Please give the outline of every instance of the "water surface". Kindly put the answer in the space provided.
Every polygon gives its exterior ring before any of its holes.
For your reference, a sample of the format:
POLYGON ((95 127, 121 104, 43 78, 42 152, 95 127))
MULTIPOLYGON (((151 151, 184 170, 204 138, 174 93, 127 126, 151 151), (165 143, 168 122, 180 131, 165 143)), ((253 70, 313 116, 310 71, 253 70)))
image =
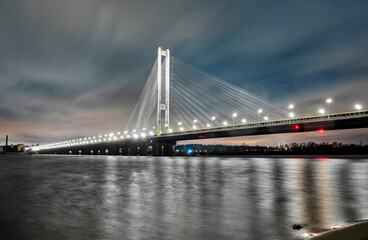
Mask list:
POLYGON ((0 233, 5 239, 166 239, 302 239, 305 232, 317 232, 335 225, 349 223, 368 218, 368 159, 297 158, 197 157, 144 157, 106 156, 0 155, 0 233), (293 224, 304 224, 309 225, 299 231, 291 229, 293 224))

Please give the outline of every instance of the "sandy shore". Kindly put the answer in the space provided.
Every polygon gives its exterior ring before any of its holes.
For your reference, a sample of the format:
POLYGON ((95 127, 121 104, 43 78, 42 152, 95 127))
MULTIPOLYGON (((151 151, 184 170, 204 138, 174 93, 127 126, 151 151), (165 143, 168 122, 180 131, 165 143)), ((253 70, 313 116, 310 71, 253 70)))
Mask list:
POLYGON ((368 221, 364 221, 366 222, 362 222, 347 226, 340 229, 332 230, 321 234, 321 235, 311 238, 314 240, 368 240, 368 221))

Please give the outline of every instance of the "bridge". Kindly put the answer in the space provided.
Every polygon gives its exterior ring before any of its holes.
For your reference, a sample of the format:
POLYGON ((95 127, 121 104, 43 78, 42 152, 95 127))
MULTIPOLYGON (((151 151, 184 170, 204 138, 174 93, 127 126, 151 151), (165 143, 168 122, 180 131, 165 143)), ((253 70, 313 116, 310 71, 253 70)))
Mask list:
POLYGON ((169 49, 158 48, 157 57, 136 105, 124 130, 118 132, 64 141, 34 147, 27 149, 37 153, 60 154, 101 154, 124 155, 146 155, 149 148, 154 156, 168 156, 173 154, 173 148, 177 141, 187 140, 284 133, 315 131, 321 131, 358 128, 368 128, 368 110, 363 110, 360 104, 355 105, 355 111, 342 113, 329 113, 328 106, 332 100, 327 99, 327 109, 319 108, 317 116, 300 116, 295 110, 293 105, 283 106, 273 103, 185 63, 171 56, 169 49))

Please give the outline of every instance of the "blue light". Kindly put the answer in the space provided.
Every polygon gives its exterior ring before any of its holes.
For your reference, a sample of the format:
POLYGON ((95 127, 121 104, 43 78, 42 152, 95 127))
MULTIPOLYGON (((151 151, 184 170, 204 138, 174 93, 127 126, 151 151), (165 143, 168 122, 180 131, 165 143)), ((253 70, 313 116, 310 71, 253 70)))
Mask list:
POLYGON ((189 154, 193 153, 193 150, 191 149, 187 149, 187 154, 189 154))

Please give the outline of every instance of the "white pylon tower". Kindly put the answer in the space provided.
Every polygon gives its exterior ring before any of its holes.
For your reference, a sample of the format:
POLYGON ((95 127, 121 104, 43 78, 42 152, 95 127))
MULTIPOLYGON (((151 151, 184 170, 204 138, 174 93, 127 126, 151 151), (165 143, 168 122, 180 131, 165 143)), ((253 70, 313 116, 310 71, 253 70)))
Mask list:
POLYGON ((158 87, 158 91, 157 114, 157 135, 160 135, 162 133, 167 133, 169 128, 169 119, 170 97, 170 49, 163 50, 160 46, 158 49, 157 60, 158 72, 157 70, 158 87), (162 92, 162 56, 166 57, 165 58, 165 77, 164 88, 162 92), (162 126, 163 121, 161 120, 164 113, 164 126, 162 126))

